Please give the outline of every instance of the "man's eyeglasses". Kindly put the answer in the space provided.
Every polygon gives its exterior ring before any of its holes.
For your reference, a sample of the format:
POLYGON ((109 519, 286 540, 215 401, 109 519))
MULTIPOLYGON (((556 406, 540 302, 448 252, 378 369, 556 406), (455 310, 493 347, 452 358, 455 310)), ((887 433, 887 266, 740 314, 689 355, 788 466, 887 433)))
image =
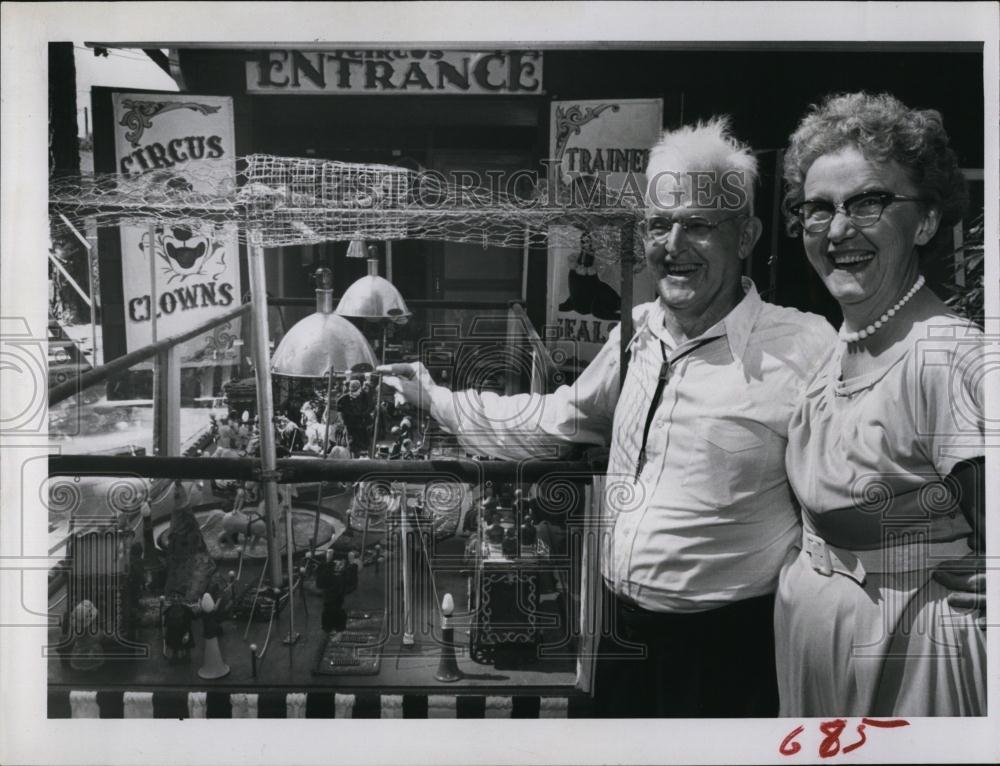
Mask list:
POLYGON ((744 213, 731 216, 714 221, 699 217, 689 217, 672 219, 664 217, 656 217, 645 220, 642 225, 642 234, 645 242, 663 243, 669 237, 675 225, 679 225, 687 237, 694 239, 706 239, 713 233, 716 228, 729 221, 747 217, 748 214, 744 213))
POLYGON ((837 205, 827 200, 806 200, 791 207, 791 212, 798 217, 805 231, 809 233, 821 233, 828 229, 838 211, 848 217, 856 228, 870 227, 879 221, 886 207, 894 202, 902 201, 925 202, 922 198, 896 194, 885 191, 869 191, 853 195, 837 205))

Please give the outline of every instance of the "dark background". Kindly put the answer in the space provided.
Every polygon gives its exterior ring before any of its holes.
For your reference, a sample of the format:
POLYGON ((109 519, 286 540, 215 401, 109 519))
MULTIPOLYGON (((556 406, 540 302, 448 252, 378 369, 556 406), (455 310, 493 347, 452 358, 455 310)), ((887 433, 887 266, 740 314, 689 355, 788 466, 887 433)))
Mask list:
MULTIPOLYGON (((662 98, 665 128, 723 113, 731 115, 735 134, 758 151, 761 176, 756 209, 765 227, 750 268, 760 291, 771 301, 819 313, 839 324, 839 311, 805 260, 800 241, 786 237, 776 207, 775 172, 779 151, 809 106, 829 93, 862 90, 891 92, 909 106, 940 110, 963 168, 981 169, 984 155, 982 54, 977 44, 785 44, 738 49, 655 49, 544 49, 543 95, 510 96, 326 95, 247 95, 245 62, 257 55, 251 50, 180 49, 180 66, 187 92, 234 96, 238 154, 260 153, 435 168, 445 155, 518 157, 532 169, 541 170, 540 160, 548 156, 550 100, 662 98)), ((448 284, 467 291, 476 285, 449 283, 439 242, 394 242, 394 281, 408 300, 448 300, 448 284)), ((364 272, 364 263, 344 260, 347 242, 326 244, 283 259, 286 298, 312 296, 311 271, 320 263, 334 266, 336 295, 364 272)), ((110 90, 94 89, 95 170, 111 171, 110 90)), ((539 250, 529 257, 527 313, 538 328, 545 322, 545 250, 539 250)), ((944 281, 951 269, 944 257, 939 263, 925 264, 932 286, 944 281)), ((973 211, 982 207, 982 182, 972 183, 973 211)), ((520 278, 491 287, 520 294, 520 278)), ((114 298, 105 292, 105 307, 114 298)))

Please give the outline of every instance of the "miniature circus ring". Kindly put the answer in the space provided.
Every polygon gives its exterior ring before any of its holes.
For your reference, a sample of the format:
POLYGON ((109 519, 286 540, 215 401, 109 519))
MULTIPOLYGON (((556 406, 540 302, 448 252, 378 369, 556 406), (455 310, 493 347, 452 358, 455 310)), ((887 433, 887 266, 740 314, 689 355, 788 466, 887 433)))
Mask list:
MULTIPOLYGON (((292 507, 292 524, 293 556, 310 551, 322 552, 330 548, 348 529, 346 508, 350 502, 349 492, 342 491, 334 496, 325 495, 319 514, 318 527, 316 523, 316 508, 300 505, 292 507), (315 547, 311 545, 315 528, 317 530, 315 547)), ((210 556, 215 561, 236 561, 242 556, 250 560, 262 560, 267 558, 267 543, 265 534, 254 535, 252 528, 249 535, 241 530, 237 536, 229 534, 223 526, 227 513, 214 503, 204 507, 194 509, 193 513, 199 525, 210 556)), ((154 526, 153 534, 155 544, 160 551, 165 550, 170 537, 170 521, 166 520, 154 526)), ((277 550, 286 551, 286 530, 283 522, 276 525, 275 535, 277 550)), ((264 509, 262 504, 245 514, 256 524, 256 519, 264 520, 264 509)))

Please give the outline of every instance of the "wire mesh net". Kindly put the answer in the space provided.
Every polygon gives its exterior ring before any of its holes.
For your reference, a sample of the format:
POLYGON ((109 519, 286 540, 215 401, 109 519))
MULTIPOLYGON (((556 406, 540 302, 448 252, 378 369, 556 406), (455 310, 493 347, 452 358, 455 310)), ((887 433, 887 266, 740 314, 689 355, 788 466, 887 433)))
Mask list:
POLYGON ((99 226, 132 225, 237 228, 241 238, 267 248, 353 240, 436 240, 518 248, 561 242, 571 247, 585 231, 599 257, 617 259, 630 241, 633 252, 639 255, 640 245, 636 227, 643 211, 640 196, 613 192, 592 178, 582 178, 571 184, 528 183, 513 189, 449 181, 443 174, 390 166, 255 154, 240 158, 235 165, 205 161, 128 176, 115 174, 62 177, 50 181, 50 205, 54 230, 62 226, 60 214, 73 218, 90 218, 99 226))

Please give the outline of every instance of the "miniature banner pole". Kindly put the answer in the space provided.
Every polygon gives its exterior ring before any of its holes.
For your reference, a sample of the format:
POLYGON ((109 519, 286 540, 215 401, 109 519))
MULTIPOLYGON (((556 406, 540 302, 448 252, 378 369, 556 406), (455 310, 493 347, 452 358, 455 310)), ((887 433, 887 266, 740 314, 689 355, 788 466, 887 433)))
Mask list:
MULTIPOLYGON (((372 439, 370 449, 370 458, 377 458, 377 441, 382 397, 381 396, 381 376, 376 379, 376 394, 372 430, 372 439)), ((387 320, 382 319, 382 343, 380 353, 381 358, 380 361, 383 366, 386 362, 386 351, 385 347, 387 340, 387 331, 388 329, 387 320)))
POLYGON ((289 590, 288 594, 289 604, 289 631, 283 643, 290 646, 296 643, 300 636, 295 630, 295 621, 294 592, 295 586, 293 558, 294 554, 293 515, 293 507, 291 501, 292 485, 286 485, 282 504, 285 517, 286 535, 286 546, 289 590))
MULTIPOLYGON (((325 421, 324 439, 321 452, 324 459, 327 457, 330 434, 330 423, 332 419, 332 401, 331 403, 334 371, 332 365, 327 372, 326 408, 324 417, 325 421)), ((318 544, 318 535, 323 496, 324 485, 325 481, 321 481, 318 486, 317 490, 318 494, 316 504, 316 508, 313 533, 311 543, 312 550, 315 551, 318 544)))
POLYGON ((150 308, 149 312, 151 325, 151 343, 157 343, 157 325, 158 299, 156 285, 156 224, 150 224, 148 232, 150 246, 149 253, 150 281, 150 308))
POLYGON ((414 642, 411 589, 410 565, 408 548, 409 540, 409 522, 406 510, 405 489, 395 495, 399 502, 401 551, 401 563, 403 582, 403 635, 402 642, 404 646, 412 646, 414 642))

